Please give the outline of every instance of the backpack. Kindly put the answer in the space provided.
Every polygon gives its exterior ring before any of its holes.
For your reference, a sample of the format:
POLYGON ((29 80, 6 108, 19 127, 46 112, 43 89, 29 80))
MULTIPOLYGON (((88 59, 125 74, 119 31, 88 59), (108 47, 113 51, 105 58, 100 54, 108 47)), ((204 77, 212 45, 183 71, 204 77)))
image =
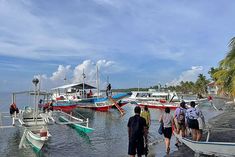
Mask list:
POLYGON ((184 110, 180 108, 180 112, 178 116, 177 115, 177 120, 178 124, 184 124, 185 122, 185 114, 184 110))

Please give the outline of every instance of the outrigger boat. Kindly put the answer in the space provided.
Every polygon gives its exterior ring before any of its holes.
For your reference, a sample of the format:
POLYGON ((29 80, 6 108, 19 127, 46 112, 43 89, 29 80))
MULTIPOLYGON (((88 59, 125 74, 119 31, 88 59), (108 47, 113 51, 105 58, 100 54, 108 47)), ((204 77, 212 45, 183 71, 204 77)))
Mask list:
MULTIPOLYGON (((180 136, 182 135, 176 134, 174 131, 174 135, 179 139, 179 141, 183 143, 191 149, 197 154, 213 155, 218 156, 227 156, 232 157, 230 156, 235 156, 235 143, 233 142, 209 142, 210 130, 208 132, 206 141, 194 141, 187 138, 180 136)), ((213 130, 223 129, 224 130, 226 128, 213 128, 213 130)), ((230 129, 233 130, 234 132, 234 129, 230 129)))
POLYGON ((76 107, 79 108, 83 108, 92 109, 98 111, 107 111, 114 106, 116 106, 116 104, 120 107, 121 107, 127 104, 129 102, 123 101, 125 102, 119 101, 122 99, 131 95, 130 93, 120 93, 115 95, 114 95, 110 97, 95 98, 85 99, 78 101, 71 101, 78 106, 76 107), (110 99, 111 97, 112 101, 110 99))
POLYGON ((89 127, 88 124, 89 124, 89 120, 88 118, 86 119, 81 115, 79 115, 83 118, 78 118, 69 114, 59 111, 56 112, 60 114, 59 118, 60 119, 58 120, 62 122, 57 122, 57 124, 64 124, 70 126, 75 129, 82 132, 86 133, 90 133, 94 131, 94 129, 89 127))
MULTIPOLYGON (((38 88, 37 85, 39 82, 40 81, 36 78, 32 81, 35 86, 35 90, 33 94, 35 95, 34 109, 33 109, 29 107, 25 107, 25 109, 19 112, 18 119, 22 127, 23 125, 24 129, 24 132, 19 145, 19 148, 21 148, 23 144, 25 139, 28 141, 35 151, 40 151, 45 143, 49 138, 51 136, 49 133, 47 125, 48 121, 48 117, 50 117, 50 115, 47 115, 45 112, 44 114, 39 112, 37 103, 35 102, 38 102, 39 95, 40 93, 38 88)), ((15 95, 20 93, 13 93, 13 103, 16 100, 15 95)), ((52 116, 51 119, 53 119, 52 116)))
POLYGON ((133 91, 131 96, 129 98, 130 103, 141 106, 147 106, 150 108, 164 109, 164 108, 168 107, 172 109, 176 109, 179 106, 180 100, 175 92, 162 92, 158 91, 158 92, 154 90, 149 90, 151 91, 133 91))
MULTIPOLYGON (((12 118, 12 124, 10 125, 3 125, 2 118, 3 113, 0 113, 0 128, 9 128, 18 127, 16 126, 23 128, 23 134, 20 141, 19 148, 26 147, 25 142, 26 139, 30 145, 37 152, 39 152, 47 141, 48 141, 49 137, 51 136, 48 129, 48 125, 54 123, 55 121, 52 115, 53 112, 47 109, 43 112, 38 109, 38 106, 42 104, 37 104, 39 97, 39 95, 48 96, 48 93, 40 92, 38 88, 37 89, 37 85, 39 81, 38 79, 34 79, 33 82, 35 86, 35 91, 30 91, 16 92, 12 94, 12 103, 16 104, 16 95, 21 94, 35 95, 34 96, 34 108, 32 108, 28 106, 18 112, 18 107, 17 110, 10 116, 3 116, 8 118, 12 118), (15 121, 18 121, 20 125, 15 125, 15 121), (53 122, 53 123, 50 123, 50 119, 53 122)), ((82 121, 82 120, 72 116, 68 119, 64 116, 63 120, 68 122, 60 123, 58 124, 65 125, 70 124, 75 126, 76 128, 80 128, 80 130, 82 130, 87 133, 93 131, 94 129, 88 127, 88 118, 86 121, 82 121), (70 120, 71 118, 75 120, 76 120, 76 122, 70 120), (82 124, 87 124, 83 127, 82 124)), ((63 112, 62 113, 67 116, 69 115, 63 112)), ((4 112, 4 114, 9 114, 8 112, 4 112)), ((44 99, 47 100, 49 99, 44 99)))
MULTIPOLYGON (((93 86, 89 84, 85 83, 85 78, 84 69, 82 74, 83 78, 83 82, 81 83, 77 83, 69 84, 57 87, 52 89, 52 99, 55 100, 55 104, 53 105, 55 109, 57 108, 63 110, 67 107, 68 108, 72 109, 76 106, 78 108, 86 108, 95 110, 100 111, 107 111, 111 108, 117 104, 112 101, 111 102, 109 97, 113 94, 106 92, 106 97, 101 95, 99 88, 98 66, 97 65, 96 80, 96 87, 93 86), (95 91, 91 91, 95 89, 97 90, 95 91)), ((118 101, 122 99, 131 95, 130 93, 122 93, 111 96, 112 100, 118 101)), ((124 102, 121 104, 120 102, 119 107, 120 107, 128 103, 124 102)), ((109 92, 111 92, 111 86, 109 86, 110 88, 109 92)))

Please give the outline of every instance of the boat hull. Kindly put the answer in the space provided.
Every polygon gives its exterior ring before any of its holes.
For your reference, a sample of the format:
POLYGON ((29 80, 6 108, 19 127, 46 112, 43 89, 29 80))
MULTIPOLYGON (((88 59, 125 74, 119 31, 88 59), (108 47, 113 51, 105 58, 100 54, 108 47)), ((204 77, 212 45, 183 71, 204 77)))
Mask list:
POLYGON ((101 106, 85 106, 77 105, 77 108, 81 108, 90 109, 103 112, 107 112, 110 108, 112 108, 113 105, 101 106))
MULTIPOLYGON (((94 131, 94 129, 92 128, 87 127, 80 124, 79 124, 73 123, 75 124, 67 124, 70 126, 75 129, 79 131, 81 131, 85 133, 90 133, 94 131)), ((63 116, 60 116, 59 119, 60 121, 65 122, 70 122, 68 119, 63 116)))
POLYGON ((66 106, 53 106, 53 110, 60 110, 65 112, 69 112, 76 108, 76 105, 70 105, 66 106))
POLYGON ((31 131, 28 131, 26 135, 26 138, 27 140, 31 145, 36 152, 39 152, 42 148, 44 144, 48 139, 48 137, 40 137, 40 134, 36 134, 31 131))
POLYGON ((223 156, 234 156, 235 154, 235 143, 219 142, 215 142, 197 141, 193 141, 189 139, 185 138, 183 138, 179 135, 174 132, 175 136, 182 142, 191 149, 195 152, 198 153, 210 155, 223 156))
MULTIPOLYGON (((83 108, 90 109, 98 111, 105 112, 107 111, 115 105, 111 102, 110 101, 108 97, 103 97, 97 98, 97 97, 95 98, 90 98, 78 100, 69 100, 57 101, 53 107, 54 108, 57 110, 61 110, 66 112, 67 110, 71 109, 71 110, 77 107, 78 108, 83 108)), ((126 97, 131 95, 131 93, 118 93, 120 94, 113 95, 112 98, 116 101, 118 101, 126 97)), ((122 106, 126 104, 127 103, 123 103, 122 106)))

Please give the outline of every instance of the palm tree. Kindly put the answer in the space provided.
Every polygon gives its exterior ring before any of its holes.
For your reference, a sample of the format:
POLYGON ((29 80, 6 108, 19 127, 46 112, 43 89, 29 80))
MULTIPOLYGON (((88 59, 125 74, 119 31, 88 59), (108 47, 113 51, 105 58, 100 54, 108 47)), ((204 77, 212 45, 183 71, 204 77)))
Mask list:
POLYGON ((213 76, 215 72, 216 72, 220 69, 218 68, 211 67, 209 71, 208 72, 208 73, 213 81, 216 81, 216 78, 213 76))
POLYGON ((207 77, 202 74, 200 74, 199 73, 198 78, 195 84, 196 89, 198 93, 206 94, 207 92, 207 84, 210 82, 205 78, 207 77))
POLYGON ((220 62, 218 70, 213 74, 212 73, 212 77, 214 77, 216 81, 216 83, 220 85, 220 92, 229 94, 232 98, 233 97, 235 96, 235 37, 231 39, 229 45, 229 51, 225 58, 222 60, 220 62))

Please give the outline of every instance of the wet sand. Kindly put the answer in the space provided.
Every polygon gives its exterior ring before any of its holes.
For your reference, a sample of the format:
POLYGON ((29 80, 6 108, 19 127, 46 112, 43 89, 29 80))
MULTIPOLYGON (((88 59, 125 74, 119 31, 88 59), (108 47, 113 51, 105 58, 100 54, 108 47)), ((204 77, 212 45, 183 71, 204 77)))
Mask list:
MULTIPOLYGON (((227 104, 223 106, 224 112, 221 114, 208 120, 208 122, 211 127, 212 132, 211 132, 209 141, 226 142, 235 142, 235 130, 229 130, 230 128, 235 129, 235 104, 230 103, 232 104, 227 104), (217 130, 212 128, 222 128, 224 129, 217 130)), ((181 145, 177 151, 175 151, 169 155, 166 156, 175 157, 194 157, 195 155, 195 154, 191 149, 184 145, 181 145)), ((206 157, 209 155, 199 155, 202 157, 206 157)), ((222 107, 218 105, 216 107, 220 108, 222 107)))

